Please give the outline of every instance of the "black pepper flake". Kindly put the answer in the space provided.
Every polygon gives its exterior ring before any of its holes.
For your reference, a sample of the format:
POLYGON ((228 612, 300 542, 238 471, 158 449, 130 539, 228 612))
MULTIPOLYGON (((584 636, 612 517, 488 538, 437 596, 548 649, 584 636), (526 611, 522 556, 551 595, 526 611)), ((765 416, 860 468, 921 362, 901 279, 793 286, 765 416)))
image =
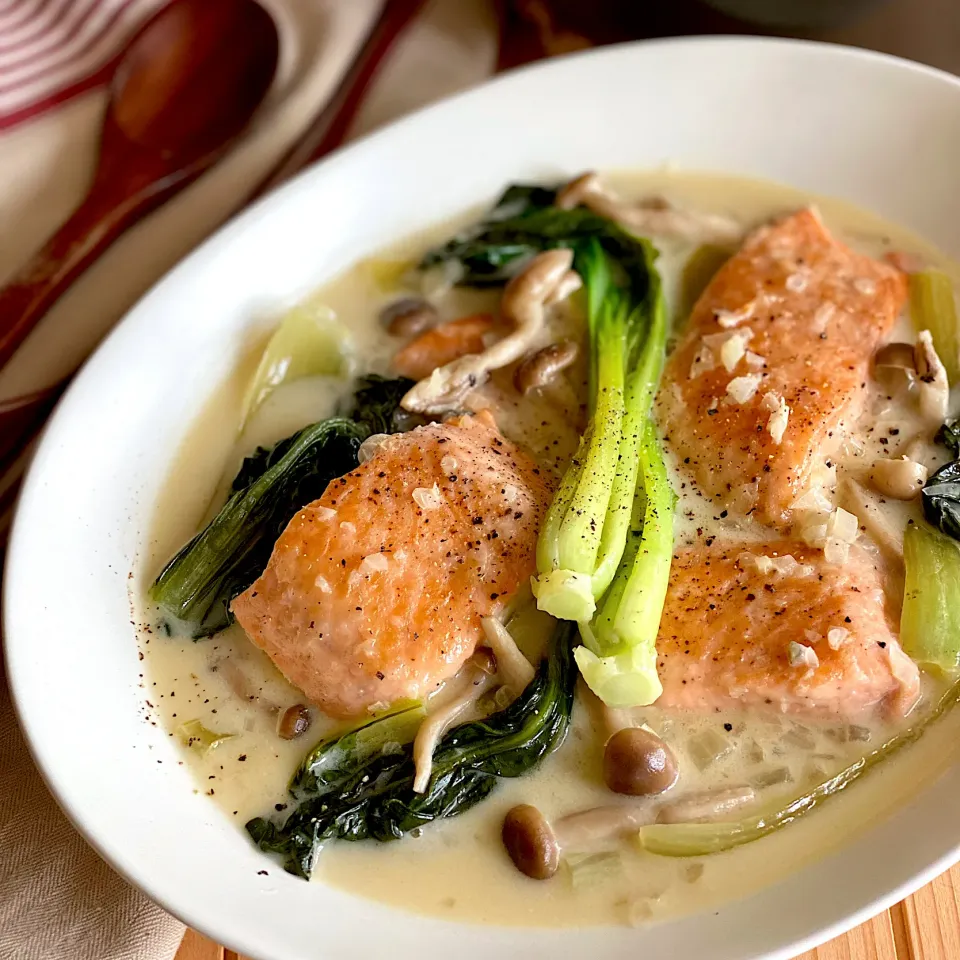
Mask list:
POLYGON ((733 727, 732 723, 727 722, 723 724, 723 726, 724 730, 728 732, 732 732, 733 728, 733 727))
POLYGON ((248 759, 246 754, 242 754, 238 756, 238 761, 240 762, 244 762, 248 759))

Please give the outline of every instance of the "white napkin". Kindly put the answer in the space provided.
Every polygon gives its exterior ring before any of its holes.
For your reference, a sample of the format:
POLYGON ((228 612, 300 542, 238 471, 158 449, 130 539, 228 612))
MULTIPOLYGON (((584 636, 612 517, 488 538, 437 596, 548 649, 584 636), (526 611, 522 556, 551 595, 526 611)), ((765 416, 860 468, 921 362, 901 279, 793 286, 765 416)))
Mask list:
MULTIPOLYGON (((380 8, 381 0, 265 0, 281 26, 284 49, 278 86, 248 136, 218 167, 126 236, 93 267, 51 311, 0 376, 0 400, 56 383, 82 362, 99 340, 148 288, 207 235, 271 166, 327 97, 380 8)), ((0 960, 171 960, 179 944, 184 927, 115 875, 76 834, 52 800, 33 766, 15 721, 4 681, 0 680, 0 960)), ((82 196, 93 166, 103 94, 96 91, 0 136, 0 284, 65 218, 82 196)), ((422 104, 479 81, 493 71, 496 57, 496 22, 488 0, 433 0, 395 50, 358 117, 354 134, 365 132, 422 104)))

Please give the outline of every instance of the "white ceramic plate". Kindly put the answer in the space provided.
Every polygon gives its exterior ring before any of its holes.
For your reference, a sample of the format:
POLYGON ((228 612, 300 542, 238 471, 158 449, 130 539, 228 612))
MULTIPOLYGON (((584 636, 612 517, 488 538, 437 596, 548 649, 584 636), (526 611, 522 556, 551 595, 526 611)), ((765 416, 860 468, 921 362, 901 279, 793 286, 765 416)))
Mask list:
POLYGON ((949 252, 960 250, 960 196, 955 178, 960 147, 960 82, 936 71, 877 55, 832 46, 731 38, 644 43, 595 52, 523 70, 405 120, 330 159, 241 217, 192 255, 138 305, 89 363, 58 408, 33 465, 19 508, 7 566, 5 628, 9 674, 22 723, 48 784, 80 830, 115 867, 185 922, 260 960, 306 960, 361 954, 399 959, 448 955, 479 960, 551 956, 554 960, 626 957, 728 960, 790 957, 860 922, 926 882, 960 856, 959 765, 912 803, 852 844, 773 887, 719 910, 646 929, 525 930, 462 926, 404 913, 272 870, 259 877, 264 860, 213 804, 196 794, 165 733, 143 722, 127 582, 172 458, 191 420, 238 359, 248 328, 389 241, 492 197, 509 180, 572 174, 586 168, 648 167, 670 161, 684 167, 770 178, 853 201, 916 230, 949 252))

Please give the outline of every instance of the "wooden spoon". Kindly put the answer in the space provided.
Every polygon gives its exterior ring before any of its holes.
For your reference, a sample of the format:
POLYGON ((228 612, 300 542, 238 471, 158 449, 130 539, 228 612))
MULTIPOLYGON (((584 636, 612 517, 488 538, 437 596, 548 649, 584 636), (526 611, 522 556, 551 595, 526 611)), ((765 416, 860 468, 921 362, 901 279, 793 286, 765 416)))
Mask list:
MULTIPOLYGON (((271 86, 279 55, 279 36, 271 16, 255 0, 175 0, 138 31, 114 73, 103 127, 99 162, 88 195, 64 225, 0 292, 0 368, 7 362, 40 319, 84 269, 130 227, 197 178, 219 158, 245 127, 271 86)), ((0 457, 10 439, 0 417, 0 457)))

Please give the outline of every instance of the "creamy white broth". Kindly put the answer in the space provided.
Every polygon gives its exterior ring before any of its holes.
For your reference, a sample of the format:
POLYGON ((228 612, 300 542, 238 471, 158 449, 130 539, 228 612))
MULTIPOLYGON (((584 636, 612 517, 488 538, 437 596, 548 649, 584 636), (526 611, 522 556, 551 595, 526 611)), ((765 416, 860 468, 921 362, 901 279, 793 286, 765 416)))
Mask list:
MULTIPOLYGON (((606 729, 588 694, 580 693, 568 742, 535 771, 515 781, 504 781, 489 799, 461 817, 434 824, 396 844, 331 843, 321 854, 314 879, 399 905, 452 918, 498 923, 568 925, 645 922, 710 907, 768 884, 846 842, 907 799, 956 758, 960 711, 955 711, 912 746, 814 814, 760 842, 692 862, 650 856, 631 843, 615 844, 620 857, 539 883, 519 875, 506 856, 498 836, 504 813, 516 802, 534 803, 550 817, 600 804, 631 802, 610 793, 603 785, 599 768, 606 729)), ((177 740, 179 724, 192 719, 230 738, 205 754, 197 747, 182 750, 199 792, 207 793, 238 826, 285 803, 285 784, 310 745, 341 726, 318 719, 302 739, 284 742, 276 734, 276 711, 303 699, 237 626, 196 644, 156 632, 157 610, 142 602, 144 678, 151 715, 177 740)), ((683 791, 752 783, 767 798, 794 796, 876 746, 893 730, 882 722, 857 729, 747 714, 668 715, 649 707, 636 715, 665 738, 679 754, 683 791)), ((236 430, 243 393, 257 359, 253 349, 250 362, 217 391, 176 456, 138 578, 141 595, 164 562, 216 507, 242 456, 330 413, 350 395, 350 382, 318 377, 279 388, 257 413, 238 440, 236 430)), ((349 322, 356 372, 387 372, 389 359, 402 342, 385 336, 376 317, 381 306, 403 292, 384 283, 384 276, 400 276, 403 261, 452 231, 448 224, 346 273, 312 297, 349 322)), ((604 178, 626 195, 662 194, 679 205, 736 216, 748 226, 810 202, 810 197, 774 184, 664 171, 604 178)), ((913 253, 957 276, 957 269, 923 241, 847 204, 816 198, 829 227, 859 250, 877 256, 891 249, 913 253)), ((898 455, 911 436, 909 404, 889 400, 877 389, 861 448, 848 450, 839 465, 841 475, 858 476, 875 457, 898 455)), ((528 446, 544 464, 560 472, 577 439, 563 419, 518 405, 499 412, 502 431, 528 446)), ((717 513, 672 463, 673 485, 679 495, 675 541, 692 543, 717 513)), ((681 268, 693 245, 657 242, 669 302, 678 303, 681 268)), ((456 290, 438 301, 443 318, 496 308, 497 294, 456 290)), ((737 534, 747 541, 769 538, 770 532, 746 522, 737 534)), ((550 335, 569 332, 573 318, 561 310, 550 335)), ((915 339, 906 317, 893 339, 915 339)), ((883 504, 906 517, 915 505, 883 504)), ((940 454, 930 448, 926 461, 933 466, 940 454)), ((926 702, 937 693, 931 681, 926 702)))

